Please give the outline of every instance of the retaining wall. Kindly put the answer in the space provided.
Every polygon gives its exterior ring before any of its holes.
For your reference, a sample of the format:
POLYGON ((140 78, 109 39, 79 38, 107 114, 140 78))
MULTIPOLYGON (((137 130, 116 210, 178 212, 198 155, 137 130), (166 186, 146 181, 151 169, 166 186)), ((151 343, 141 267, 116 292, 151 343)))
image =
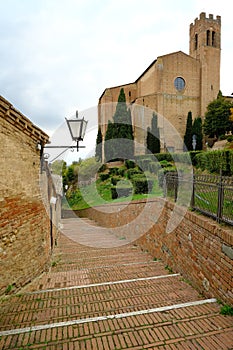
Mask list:
MULTIPOLYGON (((145 227, 147 232, 141 230, 142 234, 136 238, 135 244, 139 245, 142 249, 150 252, 154 258, 160 259, 175 272, 179 272, 186 279, 206 297, 215 297, 229 304, 233 304, 233 233, 231 228, 223 227, 219 225, 212 220, 196 213, 188 211, 185 214, 183 219, 172 232, 166 234, 166 229, 167 223, 174 209, 174 204, 161 199, 148 202, 146 209, 144 201, 131 202, 127 205, 123 204, 116 204, 81 210, 74 213, 80 217, 87 217, 94 220, 104 227, 119 227, 125 235, 130 234, 128 238, 132 238, 132 232, 136 233, 135 238, 140 228, 145 227), (155 221, 149 225, 149 229, 147 230, 149 221, 155 221), (136 219, 141 216, 140 220, 136 219)), ((68 212, 64 212, 64 217, 67 217, 68 212)), ((184 213, 181 207, 180 215, 184 213)))

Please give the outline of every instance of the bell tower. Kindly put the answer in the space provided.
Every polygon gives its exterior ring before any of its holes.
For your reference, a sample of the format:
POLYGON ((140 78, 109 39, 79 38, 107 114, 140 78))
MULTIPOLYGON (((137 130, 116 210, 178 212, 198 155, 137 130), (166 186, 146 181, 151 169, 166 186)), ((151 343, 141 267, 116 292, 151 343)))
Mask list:
POLYGON ((203 118, 208 104, 217 97, 217 95, 220 89, 220 63, 221 41, 221 16, 217 16, 215 20, 212 14, 206 17, 206 13, 202 12, 199 19, 197 17, 195 20, 190 26, 189 51, 190 56, 200 61, 200 113, 203 118))

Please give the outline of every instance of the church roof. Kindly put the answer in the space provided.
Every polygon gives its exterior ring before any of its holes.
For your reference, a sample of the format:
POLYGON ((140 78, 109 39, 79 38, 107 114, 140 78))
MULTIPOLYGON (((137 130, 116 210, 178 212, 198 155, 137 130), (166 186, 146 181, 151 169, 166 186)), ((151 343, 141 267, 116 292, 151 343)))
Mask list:
POLYGON ((158 59, 158 58, 162 58, 179 54, 181 54, 185 56, 190 59, 196 60, 196 59, 180 50, 178 51, 167 54, 159 56, 147 67, 137 79, 133 82, 120 85, 111 87, 110 88, 106 88, 101 95, 99 99, 100 101, 107 89, 113 89, 122 87, 133 84, 138 83, 138 82, 150 69, 153 65, 155 65, 158 59))

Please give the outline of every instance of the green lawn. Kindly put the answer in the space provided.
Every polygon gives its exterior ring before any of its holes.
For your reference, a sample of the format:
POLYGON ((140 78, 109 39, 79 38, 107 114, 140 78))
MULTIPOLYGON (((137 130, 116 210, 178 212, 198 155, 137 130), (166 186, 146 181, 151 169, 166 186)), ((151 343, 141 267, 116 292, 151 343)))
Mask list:
POLYGON ((163 193, 162 189, 158 185, 158 181, 155 179, 152 191, 148 194, 134 194, 128 197, 122 197, 112 200, 111 193, 111 188, 112 186, 110 178, 104 181, 98 180, 90 185, 81 188, 76 190, 70 197, 68 201, 69 206, 68 206, 66 202, 63 203, 63 208, 68 209, 69 207, 73 210, 78 210, 90 207, 95 206, 101 205, 109 203, 115 203, 133 200, 137 200, 147 198, 162 197, 163 193))

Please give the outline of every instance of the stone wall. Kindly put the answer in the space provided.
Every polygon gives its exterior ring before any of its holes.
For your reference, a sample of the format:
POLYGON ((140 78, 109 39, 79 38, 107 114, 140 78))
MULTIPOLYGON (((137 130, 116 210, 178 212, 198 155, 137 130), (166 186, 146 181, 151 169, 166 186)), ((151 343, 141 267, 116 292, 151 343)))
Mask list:
POLYGON ((41 152, 37 145, 38 142, 44 145, 48 140, 48 136, 28 119, 18 111, 7 101, 0 96, 0 159, 1 163, 0 172, 0 255, 1 264, 0 285, 0 295, 7 291, 14 291, 26 284, 45 269, 48 265, 51 252, 51 235, 54 231, 51 228, 50 219, 43 203, 40 184, 44 186, 48 202, 48 190, 50 186, 45 172, 41 171, 41 166, 40 162, 41 152))
MULTIPOLYGON (((154 258, 160 259, 174 271, 182 274, 183 278, 191 282, 194 287, 201 293, 207 297, 215 297, 227 303, 233 304, 233 234, 232 229, 222 227, 216 223, 211 219, 204 217, 193 212, 187 211, 181 223, 170 233, 166 233, 166 226, 169 219, 174 208, 174 204, 166 201, 158 200, 151 201, 146 213, 140 220, 142 226, 147 227, 148 219, 155 222, 149 229, 134 242, 142 248, 150 252, 154 258)), ((100 207, 85 209, 75 213, 80 217, 88 217, 94 220, 103 226, 110 227, 130 227, 129 233, 138 229, 138 223, 137 219, 144 209, 146 204, 142 201, 132 202, 127 206, 122 204, 107 205, 108 211, 104 206, 100 207)))

